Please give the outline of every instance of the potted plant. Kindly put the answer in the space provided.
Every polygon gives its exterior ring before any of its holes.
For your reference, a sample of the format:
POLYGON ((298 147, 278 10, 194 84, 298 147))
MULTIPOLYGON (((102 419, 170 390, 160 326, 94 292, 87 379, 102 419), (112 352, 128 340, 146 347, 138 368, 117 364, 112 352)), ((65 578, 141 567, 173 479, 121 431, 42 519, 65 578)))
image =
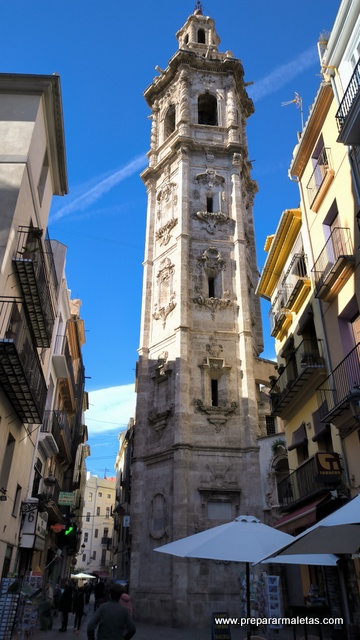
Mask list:
POLYGON ((285 440, 279 438, 273 442, 271 448, 274 455, 276 455, 280 453, 285 453, 286 451, 286 444, 285 440))

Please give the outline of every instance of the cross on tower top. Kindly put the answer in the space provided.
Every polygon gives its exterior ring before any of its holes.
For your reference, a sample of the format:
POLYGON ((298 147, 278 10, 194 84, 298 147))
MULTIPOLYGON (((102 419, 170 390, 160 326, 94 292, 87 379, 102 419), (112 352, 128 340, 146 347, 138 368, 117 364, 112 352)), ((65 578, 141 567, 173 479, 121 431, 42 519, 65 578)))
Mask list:
POLYGON ((194 14, 198 14, 202 15, 203 7, 203 6, 200 0, 197 0, 196 4, 194 8, 194 14))

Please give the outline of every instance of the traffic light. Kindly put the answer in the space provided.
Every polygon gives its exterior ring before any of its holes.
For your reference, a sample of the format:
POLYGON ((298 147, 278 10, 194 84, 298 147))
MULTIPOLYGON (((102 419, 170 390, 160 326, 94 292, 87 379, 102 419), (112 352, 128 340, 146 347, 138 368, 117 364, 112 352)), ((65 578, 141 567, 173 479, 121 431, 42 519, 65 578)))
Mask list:
POLYGON ((64 529, 57 533, 57 546, 60 548, 66 548, 76 550, 77 542, 77 525, 73 522, 67 522, 64 529))

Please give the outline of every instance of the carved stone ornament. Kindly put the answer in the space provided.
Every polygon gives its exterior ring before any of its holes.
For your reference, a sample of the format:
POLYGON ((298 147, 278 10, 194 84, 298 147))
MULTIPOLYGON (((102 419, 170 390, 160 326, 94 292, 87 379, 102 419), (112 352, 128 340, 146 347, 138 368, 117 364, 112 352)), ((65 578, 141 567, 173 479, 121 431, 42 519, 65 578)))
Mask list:
POLYGON ((214 320, 216 312, 220 310, 228 308, 232 305, 232 301, 228 299, 209 298, 205 298, 199 295, 193 298, 193 302, 205 308, 210 311, 212 319, 214 320))
POLYGON ((230 415, 236 412, 238 406, 236 402, 229 403, 225 403, 219 406, 205 405, 201 399, 196 399, 195 402, 196 411, 201 412, 206 414, 208 422, 214 425, 216 433, 220 432, 222 427, 225 425, 230 415))
POLYGON ((154 494, 149 506, 148 523, 149 534, 154 539, 158 540, 164 537, 168 533, 167 529, 169 520, 168 515, 168 507, 164 491, 159 491, 154 494))
POLYGON ((159 309, 157 304, 155 304, 155 310, 153 314, 152 314, 154 319, 157 320, 162 319, 162 324, 164 329, 165 328, 168 315, 171 313, 176 306, 175 297, 175 292, 172 292, 169 303, 165 306, 161 306, 159 309))
POLYGON ((219 212, 215 212, 211 213, 206 211, 200 211, 195 213, 195 217, 200 220, 206 222, 206 231, 211 235, 215 234, 217 227, 217 223, 224 223, 229 220, 229 216, 223 213, 219 212))
POLYGON ((152 377, 153 381, 158 383, 163 381, 168 378, 172 371, 168 363, 168 352, 164 351, 158 358, 158 364, 155 369, 155 373, 152 377))
POLYGON ((156 238, 160 243, 161 246, 166 245, 168 244, 171 238, 172 237, 170 232, 171 232, 173 228, 177 225, 179 219, 175 218, 171 220, 170 220, 157 231, 156 232, 156 238))
POLYGON ((213 342, 210 343, 206 345, 206 350, 211 357, 218 358, 223 351, 223 347, 221 344, 217 344, 213 342))
POLYGON ((198 174, 195 178, 195 182, 196 182, 209 188, 219 187, 225 184, 225 180, 222 176, 218 175, 214 169, 206 169, 206 173, 198 174))
POLYGON ((169 258, 165 258, 165 259, 161 261, 160 268, 157 274, 157 278, 158 282, 160 282, 169 281, 172 275, 174 274, 175 270, 175 266, 171 261, 169 258))
POLYGON ((207 271, 215 272, 226 271, 226 265, 225 261, 222 257, 221 253, 214 247, 210 247, 204 251, 202 255, 199 259, 199 266, 202 264, 207 271))
POLYGON ((169 419, 173 412, 174 405, 172 403, 169 408, 161 412, 151 411, 148 414, 148 419, 157 434, 161 437, 169 419))

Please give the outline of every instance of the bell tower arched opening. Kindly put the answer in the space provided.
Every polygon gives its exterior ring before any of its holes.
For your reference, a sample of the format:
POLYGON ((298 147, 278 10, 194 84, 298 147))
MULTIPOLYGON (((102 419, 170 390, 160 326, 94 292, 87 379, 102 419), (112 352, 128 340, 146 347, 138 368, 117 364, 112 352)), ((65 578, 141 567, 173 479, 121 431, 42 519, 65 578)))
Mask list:
POLYGON ((176 124, 176 112, 175 105, 172 104, 167 111, 165 116, 164 123, 164 140, 168 137, 174 132, 176 124))
POLYGON ((218 126, 217 101, 215 96, 209 93, 206 93, 199 96, 198 101, 198 124, 213 126, 218 126))

